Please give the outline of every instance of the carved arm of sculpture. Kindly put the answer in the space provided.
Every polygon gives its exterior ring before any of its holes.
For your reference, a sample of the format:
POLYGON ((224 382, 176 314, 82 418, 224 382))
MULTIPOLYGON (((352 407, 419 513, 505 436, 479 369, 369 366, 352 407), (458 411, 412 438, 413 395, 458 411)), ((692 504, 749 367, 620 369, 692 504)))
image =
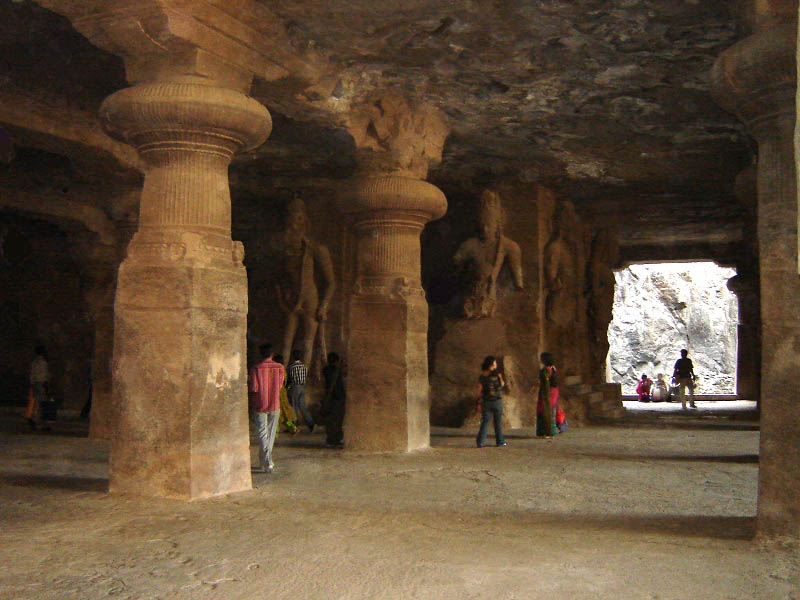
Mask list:
POLYGON ((523 271, 521 261, 521 251, 519 245, 512 240, 503 236, 502 240, 505 252, 511 271, 515 287, 520 290, 524 289, 523 271))
POLYGON ((318 307, 316 316, 319 321, 325 321, 327 317, 327 311, 335 290, 336 286, 335 276, 332 262, 328 249, 324 246, 320 246, 315 247, 314 257, 320 269, 325 288, 322 299, 318 307))
POLYGON ((546 285, 548 289, 553 290, 561 289, 562 285, 560 278, 560 249, 555 241, 549 244, 545 250, 544 265, 544 270, 546 285))

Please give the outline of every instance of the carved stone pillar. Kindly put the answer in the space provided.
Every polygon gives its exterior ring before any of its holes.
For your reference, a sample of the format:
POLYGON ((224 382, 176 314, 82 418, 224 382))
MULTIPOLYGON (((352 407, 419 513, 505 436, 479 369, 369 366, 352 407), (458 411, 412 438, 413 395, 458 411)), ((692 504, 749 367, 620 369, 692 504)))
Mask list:
POLYGON ((246 403, 246 343, 247 286, 242 243, 231 241, 231 206, 227 170, 234 151, 259 145, 267 138, 271 124, 267 109, 237 90, 173 81, 143 83, 111 95, 100 109, 108 130, 134 146, 146 164, 137 231, 120 268, 115 302, 114 387, 115 427, 110 456, 110 490, 189 499, 247 489, 251 487, 249 442, 246 403))
POLYGON ((737 275, 728 280, 727 288, 737 295, 738 303, 737 394, 740 398, 760 402, 761 352, 760 292, 759 285, 757 215, 758 210, 757 191, 757 174, 754 166, 750 166, 737 176, 735 184, 735 194, 737 199, 748 212, 743 232, 744 242, 740 247, 739 257, 736 263, 737 275))
POLYGON ((760 397, 761 342, 760 333, 760 303, 758 279, 739 272, 735 277, 728 280, 727 288, 737 295, 738 303, 738 321, 737 334, 738 338, 736 392, 738 397, 742 399, 759 401, 760 397))
POLYGON ((447 207, 445 196, 439 189, 423 180, 431 163, 439 160, 447 130, 439 113, 428 107, 411 106, 404 100, 384 94, 372 102, 351 122, 351 131, 358 147, 361 172, 342 192, 339 199, 340 210, 349 215, 356 240, 356 280, 350 303, 347 361, 352 365, 347 382, 347 402, 345 424, 346 448, 360 451, 408 451, 429 446, 429 395, 427 350, 428 308, 421 282, 420 234, 425 224, 444 215, 447 207))
POLYGON ((113 378, 114 433, 110 459, 110 489, 190 500, 251 487, 246 384, 246 341, 247 287, 242 244, 232 241, 228 167, 234 152, 263 144, 271 129, 270 113, 247 95, 254 75, 268 81, 290 76, 307 81, 317 76, 315 66, 296 54, 280 20, 260 2, 248 0, 227 3, 214 0, 165 0, 138 2, 127 0, 37 0, 40 4, 63 15, 95 45, 124 58, 127 80, 132 86, 108 97, 99 111, 108 132, 135 147, 145 167, 138 226, 119 271, 115 303, 113 378))
POLYGON ((429 399, 427 351, 428 308, 420 278, 420 234, 426 222, 444 215, 447 206, 444 195, 437 187, 420 180, 395 176, 360 177, 353 183, 340 209, 351 215, 357 243, 357 278, 350 304, 350 330, 347 358, 352 366, 347 383, 348 400, 345 425, 347 448, 364 451, 407 451, 429 446, 429 399))
POLYGON ((797 501, 800 478, 800 407, 797 402, 797 383, 800 379, 800 311, 796 310, 800 293, 800 278, 797 273, 797 205, 793 133, 795 119, 796 55, 796 34, 794 21, 761 28, 723 53, 714 65, 712 72, 713 91, 718 102, 743 120, 758 143, 758 225, 762 337, 761 384, 761 438, 759 480, 758 532, 766 536, 786 536, 795 541, 800 540, 800 505, 797 501))

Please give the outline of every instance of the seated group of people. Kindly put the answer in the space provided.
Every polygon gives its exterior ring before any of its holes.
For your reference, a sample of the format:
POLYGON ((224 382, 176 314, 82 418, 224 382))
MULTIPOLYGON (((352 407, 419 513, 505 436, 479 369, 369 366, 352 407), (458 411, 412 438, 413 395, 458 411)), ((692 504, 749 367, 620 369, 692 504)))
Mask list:
POLYGON ((659 373, 655 382, 644 373, 637 385, 636 390, 637 395, 640 402, 664 402, 670 399, 671 393, 664 378, 663 374, 659 373))

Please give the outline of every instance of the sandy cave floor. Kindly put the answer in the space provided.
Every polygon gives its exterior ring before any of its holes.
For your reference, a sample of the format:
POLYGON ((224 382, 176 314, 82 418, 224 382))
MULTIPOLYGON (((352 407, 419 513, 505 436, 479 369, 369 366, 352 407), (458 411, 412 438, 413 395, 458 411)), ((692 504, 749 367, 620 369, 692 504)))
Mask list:
POLYGON ((755 423, 739 418, 710 418, 705 412, 666 426, 582 427, 550 441, 530 438, 530 430, 513 431, 507 448, 474 448, 473 432, 435 429, 431 449, 407 455, 357 455, 323 448, 323 435, 279 436, 274 475, 254 474, 254 491, 189 503, 107 494, 106 444, 85 438, 85 424, 66 420, 51 434, 25 434, 21 417, 3 413, 0 428, 0 598, 75 599, 117 598, 468 599, 586 599, 597 598, 676 599, 800 599, 800 553, 767 549, 753 542, 758 460, 758 433, 755 423))

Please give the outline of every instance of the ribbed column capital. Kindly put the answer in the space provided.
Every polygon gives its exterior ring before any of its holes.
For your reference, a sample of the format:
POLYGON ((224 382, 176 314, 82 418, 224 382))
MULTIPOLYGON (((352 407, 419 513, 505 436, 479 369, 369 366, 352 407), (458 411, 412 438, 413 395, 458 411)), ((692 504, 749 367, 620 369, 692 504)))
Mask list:
POLYGON ((256 147, 265 141, 271 131, 271 117, 265 107, 238 90, 186 82, 160 81, 140 84, 114 93, 103 102, 100 113, 104 126, 110 133, 135 147, 145 164, 145 175, 139 212, 139 229, 128 248, 128 261, 171 264, 187 262, 212 263, 240 268, 243 254, 242 244, 231 242, 231 203, 228 178, 228 168, 235 151, 256 147))
POLYGON ((339 210, 352 216, 355 222, 373 218, 379 213, 389 216, 392 214, 408 216, 418 215, 421 224, 443 217, 447 209, 447 202, 444 194, 439 188, 425 181, 408 177, 390 175, 359 176, 340 188, 337 198, 339 210))
POLYGON ((762 30, 735 44, 720 55, 711 70, 710 79, 712 96, 719 105, 744 121, 750 131, 757 139, 763 135, 771 135, 774 126, 784 123, 790 128, 794 125, 796 80, 796 23, 784 23, 771 28, 762 30))
POLYGON ((160 151, 177 150, 218 153, 229 158, 237 151, 250 149, 261 145, 269 136, 272 124, 269 112, 262 104, 236 90, 191 83, 160 82, 141 84, 121 90, 108 97, 101 106, 100 115, 105 128, 112 135, 136 147, 143 159, 147 161, 160 151))

